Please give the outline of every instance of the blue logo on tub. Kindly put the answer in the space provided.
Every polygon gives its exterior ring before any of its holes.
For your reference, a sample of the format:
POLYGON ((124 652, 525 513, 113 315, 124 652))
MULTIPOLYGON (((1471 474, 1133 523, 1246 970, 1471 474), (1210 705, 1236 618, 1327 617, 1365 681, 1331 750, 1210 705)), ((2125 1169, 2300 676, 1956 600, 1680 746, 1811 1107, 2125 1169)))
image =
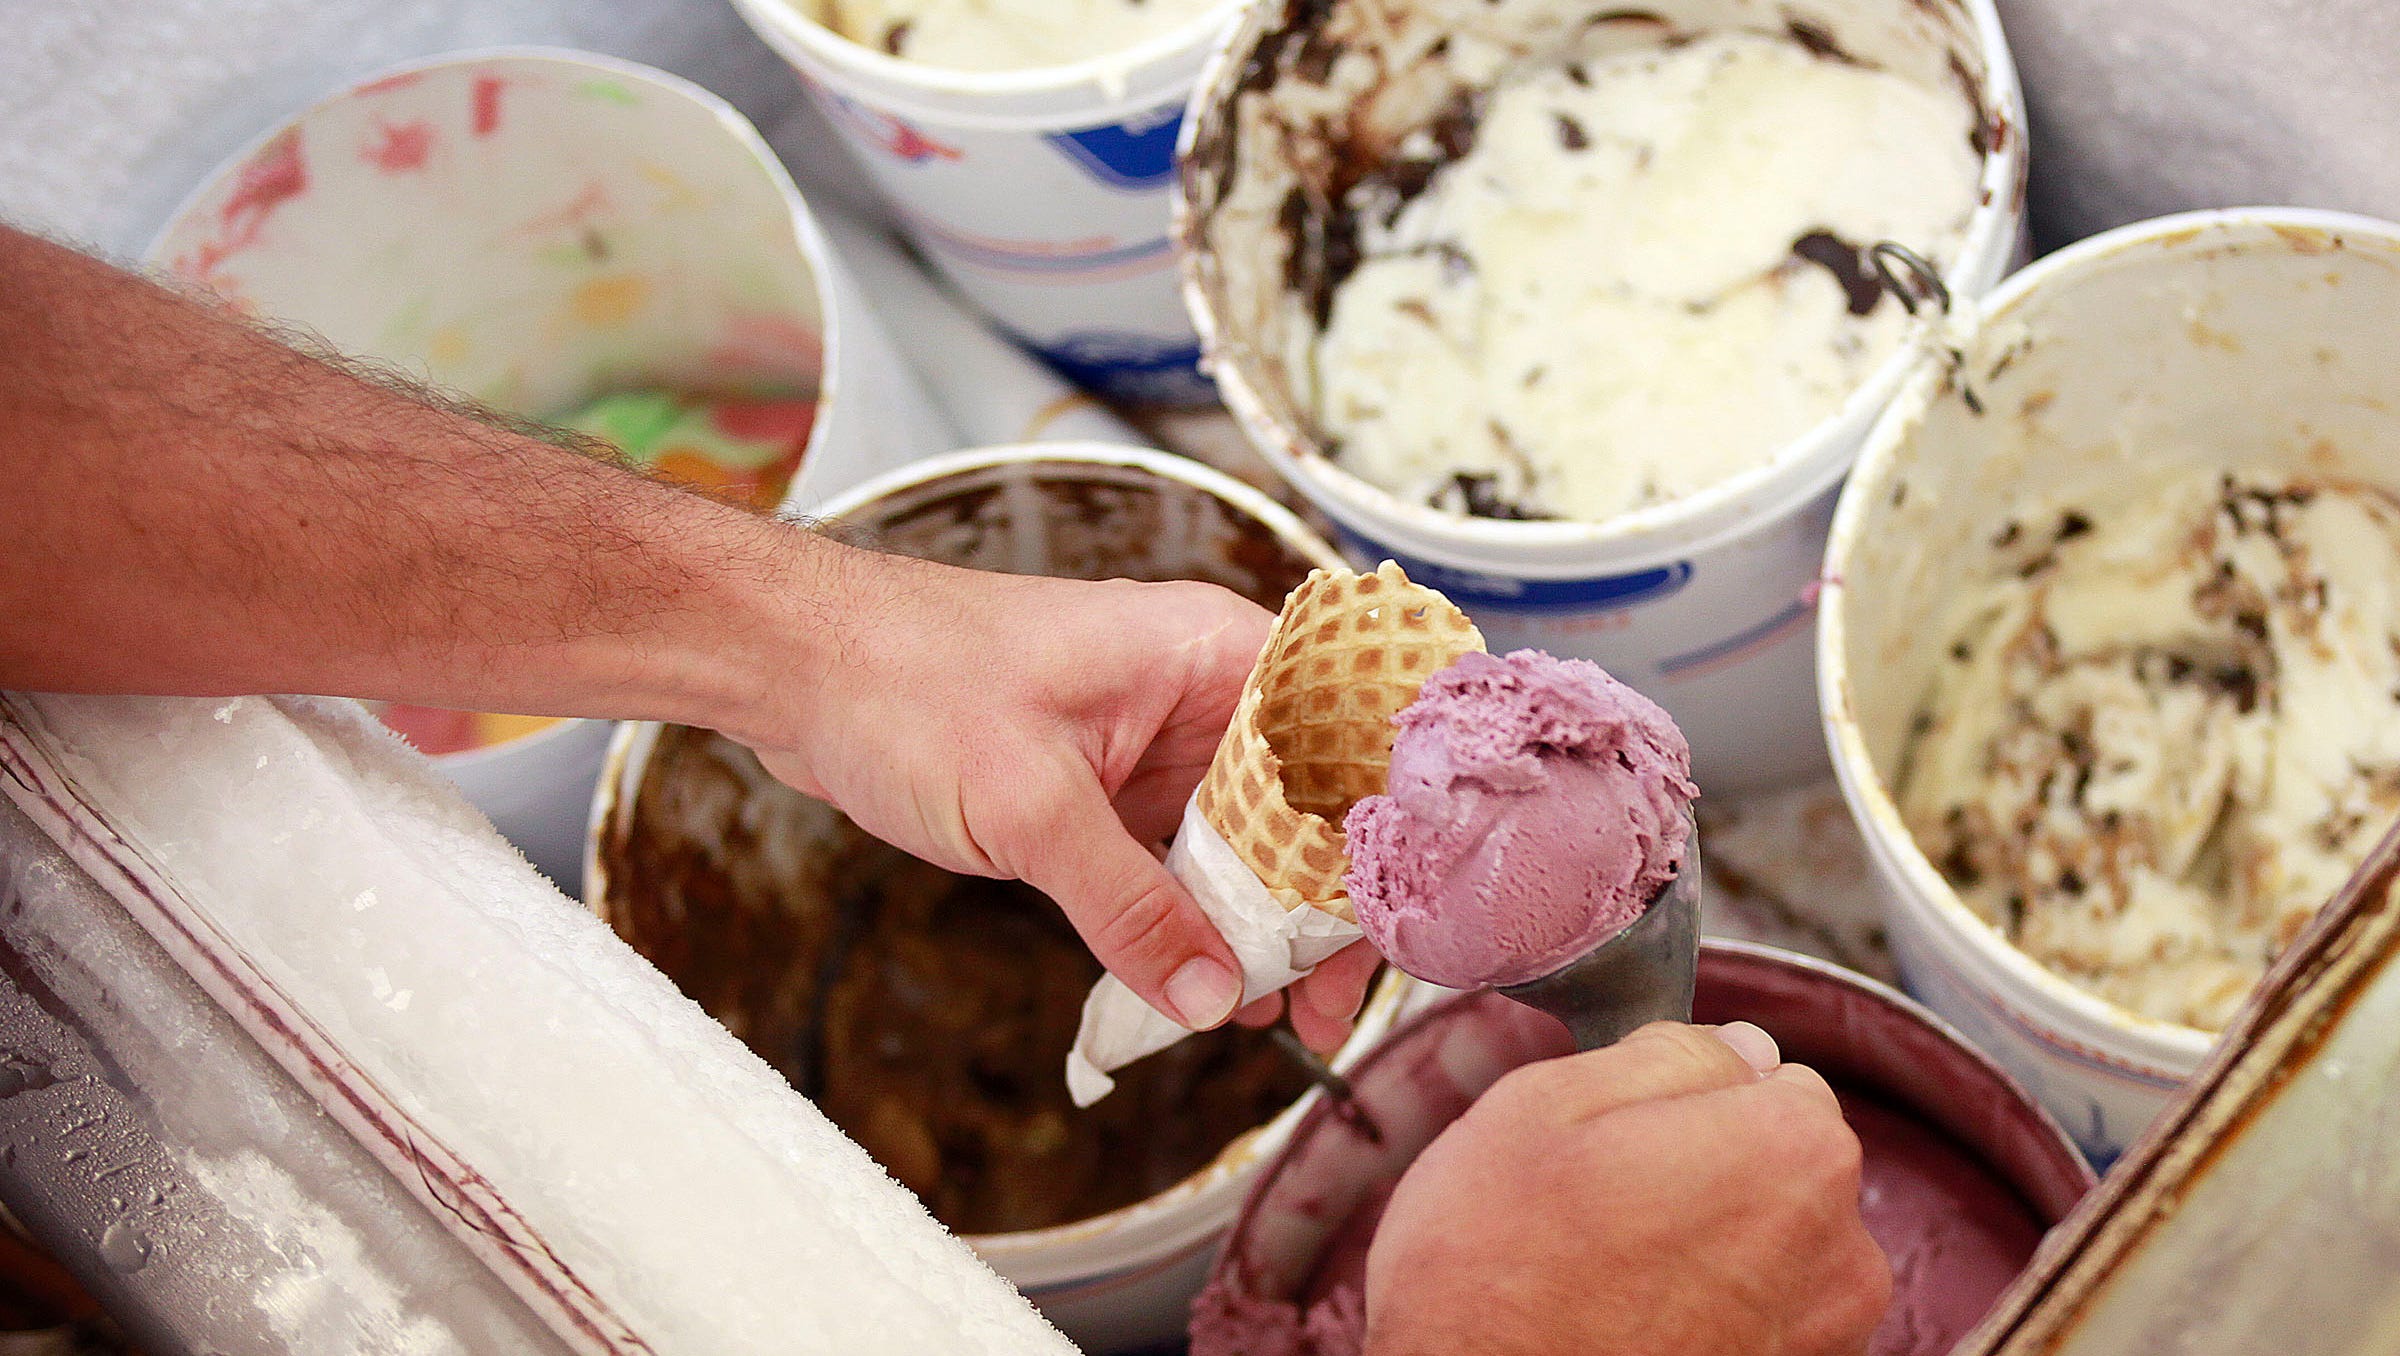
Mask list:
POLYGON ((1441 565, 1394 552, 1346 530, 1340 535, 1352 549, 1371 561, 1389 557, 1399 563, 1411 579, 1435 588, 1464 605, 1479 605, 1495 610, 1529 613, 1581 613, 1611 610, 1664 598, 1682 589, 1695 573, 1690 562, 1680 562, 1650 570, 1599 578, 1559 580, 1522 579, 1441 565))
POLYGON ((1051 134, 1045 138, 1072 161, 1107 186, 1137 192, 1163 187, 1174 175, 1174 156, 1182 115, 1181 106, 1171 105, 1133 121, 1068 133, 1051 134))
POLYGON ((1113 398, 1137 402, 1190 403, 1214 398, 1214 386, 1198 370, 1200 351, 1197 342, 1114 332, 1085 332, 1034 345, 1037 351, 1074 383, 1113 398))

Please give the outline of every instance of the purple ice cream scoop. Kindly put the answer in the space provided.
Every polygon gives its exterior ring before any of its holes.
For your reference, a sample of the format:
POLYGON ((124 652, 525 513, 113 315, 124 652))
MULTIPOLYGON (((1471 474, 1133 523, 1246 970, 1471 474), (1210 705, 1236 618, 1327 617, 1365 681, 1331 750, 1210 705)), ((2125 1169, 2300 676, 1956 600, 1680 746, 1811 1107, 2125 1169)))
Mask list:
POLYGON ((1344 825, 1351 865, 1344 880, 1367 938, 1395 965, 1424 980, 1456 988, 1518 985, 1551 974, 1628 928, 1678 875, 1691 848, 1689 746, 1664 710, 1589 662, 1521 649, 1502 658, 1471 652, 1426 682, 1417 700, 1399 714, 1386 794, 1366 797, 1353 806, 1344 825))

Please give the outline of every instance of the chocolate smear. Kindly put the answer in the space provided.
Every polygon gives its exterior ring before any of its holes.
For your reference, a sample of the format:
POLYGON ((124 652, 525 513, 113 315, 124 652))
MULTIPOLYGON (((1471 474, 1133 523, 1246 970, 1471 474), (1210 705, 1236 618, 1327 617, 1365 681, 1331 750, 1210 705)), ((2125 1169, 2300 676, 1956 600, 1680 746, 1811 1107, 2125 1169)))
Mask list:
POLYGON ((1287 289, 1306 302, 1319 328, 1328 323, 1334 294, 1364 258, 1359 239, 1362 218, 1388 227, 1408 204, 1425 191, 1441 168, 1471 151, 1481 122, 1482 92, 1462 89, 1423 129, 1429 148, 1395 158, 1373 161, 1356 145, 1340 147, 1344 156, 1335 164, 1328 189, 1329 210, 1304 189, 1296 188, 1285 200, 1278 219, 1292 245, 1285 269, 1287 289))
POLYGON ((1814 22, 1786 15, 1786 30, 1795 43, 1807 50, 1812 56, 1846 65, 1859 66, 1864 64, 1843 48, 1830 30, 1814 22))
POLYGON ((1538 520, 1547 516, 1530 510, 1502 496, 1497 489, 1497 475, 1487 473, 1456 473, 1452 478, 1457 504, 1443 502, 1455 497, 1448 493, 1437 495, 1432 506, 1459 511, 1461 506, 1467 515, 1483 518, 1522 521, 1538 520))
POLYGON ((1847 295, 1849 314, 1863 317, 1873 312, 1884 293, 1884 284, 1862 250, 1823 228, 1805 233, 1794 242, 1791 251, 1793 257, 1826 269, 1847 295))

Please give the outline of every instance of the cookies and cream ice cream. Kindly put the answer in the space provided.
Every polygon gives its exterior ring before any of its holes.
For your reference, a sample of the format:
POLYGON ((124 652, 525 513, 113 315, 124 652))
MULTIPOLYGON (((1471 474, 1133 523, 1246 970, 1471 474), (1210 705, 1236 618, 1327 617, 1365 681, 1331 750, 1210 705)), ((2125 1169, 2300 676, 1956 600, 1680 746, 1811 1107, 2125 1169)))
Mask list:
POLYGON ((1426 681, 1416 699, 1396 716, 1386 794, 1361 798, 1344 821, 1350 864, 1344 881, 1366 937, 1393 963, 1423 980, 1458 988, 1520 984, 1552 973, 1630 926, 1681 870, 1690 844, 1689 808, 1694 797, 1687 744, 1665 711, 1589 662, 1520 649, 1503 658, 1469 652, 1426 681))
POLYGON ((1955 85, 1933 86, 1852 58, 1822 34, 1795 24, 1790 33, 1719 32, 1516 69, 1402 142, 1387 164, 1348 189, 1339 223, 1353 235, 1322 244, 1328 293, 1312 353, 1311 417, 1338 464, 1399 496, 1476 516, 1599 519, 1688 495, 1755 465, 1831 414, 1904 341, 1908 322, 1865 254, 1876 241, 1894 240, 1939 265, 1955 256, 1978 200, 1980 114, 1955 85))
POLYGON ((855 42, 910 61, 964 71, 1007 71, 1065 65, 1124 51, 1184 25, 1224 5, 1223 0, 993 0, 824 0, 802 8, 813 18, 855 42))
POLYGON ((2271 958, 2339 887, 2400 810, 2400 505, 2373 489, 2211 472, 2112 502, 2070 505, 2008 525, 1993 544, 2005 566, 1999 578, 1929 627, 1947 648, 1898 777, 1898 799, 1913 836, 1966 902, 2036 960, 2105 998, 2152 1017, 2212 1030, 2224 1025, 2271 958))

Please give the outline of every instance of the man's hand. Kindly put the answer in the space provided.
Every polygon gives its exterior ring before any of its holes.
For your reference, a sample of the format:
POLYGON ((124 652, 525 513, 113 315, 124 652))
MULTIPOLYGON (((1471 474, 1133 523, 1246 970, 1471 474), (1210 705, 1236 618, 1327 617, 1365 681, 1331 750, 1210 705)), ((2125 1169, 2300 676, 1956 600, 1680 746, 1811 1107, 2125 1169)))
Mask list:
MULTIPOLYGON (((1229 948, 1147 846, 1169 840, 1210 760, 1273 618, 1223 588, 1189 583, 1076 582, 975 572, 860 554, 839 594, 845 612, 828 620, 843 643, 783 693, 783 721, 745 734, 777 776, 838 806, 869 831, 949 870, 1024 879, 1058 901, 1102 962, 1147 1001, 1196 1030, 1220 1024, 1233 1012, 1241 977, 1229 948)), ((1306 1041, 1328 1049, 1345 1035, 1375 961, 1363 946, 1337 958, 1293 991, 1293 1023, 1306 1041)), ((1273 1017, 1265 1002, 1245 1017, 1273 1017)))
POLYGON ((1808 1068, 1777 1064, 1772 1040, 1746 1023, 1712 1032, 1663 1022, 1643 1028, 1610 1048, 1520 1068, 1497 1084, 1423 1153, 1400 1183, 1374 1240, 1367 1271, 1368 1356, 1562 1356, 1858 1356, 1890 1301, 1890 1270, 1859 1216, 1860 1149, 1826 1083, 1808 1068))

